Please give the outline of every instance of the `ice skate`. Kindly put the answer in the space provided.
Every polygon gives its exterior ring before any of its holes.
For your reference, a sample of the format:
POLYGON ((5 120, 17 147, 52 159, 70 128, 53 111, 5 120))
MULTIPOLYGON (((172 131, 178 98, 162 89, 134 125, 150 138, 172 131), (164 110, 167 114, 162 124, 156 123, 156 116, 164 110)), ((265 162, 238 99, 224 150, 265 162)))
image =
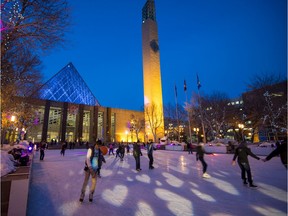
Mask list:
POLYGON ((251 184, 250 182, 249 187, 253 188, 257 188, 259 186, 257 186, 252 183, 251 184))
POLYGON ((82 192, 80 196, 79 202, 81 202, 82 203, 84 199, 85 193, 82 192))
POLYGON ((89 196, 89 202, 91 203, 93 200, 93 193, 90 193, 89 196))
POLYGON ((211 176, 207 173, 205 173, 201 176, 204 178, 210 178, 211 176))

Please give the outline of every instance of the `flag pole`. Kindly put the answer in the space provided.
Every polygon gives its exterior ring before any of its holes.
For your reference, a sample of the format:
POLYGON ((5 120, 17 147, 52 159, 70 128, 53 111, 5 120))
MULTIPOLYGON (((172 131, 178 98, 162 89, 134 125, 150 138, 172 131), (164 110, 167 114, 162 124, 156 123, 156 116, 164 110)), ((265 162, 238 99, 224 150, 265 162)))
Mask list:
POLYGON ((203 138, 203 142, 206 143, 206 139, 205 128, 203 118, 202 106, 201 104, 200 89, 201 86, 200 81, 197 73, 197 84, 198 94, 198 98, 200 109, 201 122, 202 128, 203 138))
MULTIPOLYGON (((189 109, 187 109, 188 117, 188 122, 189 130, 190 142, 192 145, 192 140, 191 127, 190 118, 190 114, 189 109)), ((186 81, 184 79, 184 90, 186 97, 186 103, 188 107, 188 103, 187 88, 186 81)))
POLYGON ((177 88, 175 83, 175 96, 176 110, 177 125, 178 131, 178 140, 180 143, 180 135, 179 124, 179 120, 178 107, 177 92, 177 88))

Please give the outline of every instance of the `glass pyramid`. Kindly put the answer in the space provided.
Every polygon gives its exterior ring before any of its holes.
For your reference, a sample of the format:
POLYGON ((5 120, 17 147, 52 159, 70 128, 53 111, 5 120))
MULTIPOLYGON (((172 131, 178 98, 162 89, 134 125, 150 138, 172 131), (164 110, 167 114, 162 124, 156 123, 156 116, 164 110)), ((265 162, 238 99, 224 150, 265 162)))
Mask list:
POLYGON ((70 63, 62 69, 50 79, 40 88, 38 94, 40 99, 47 100, 57 101, 62 102, 67 102, 77 104, 92 105, 90 106, 100 105, 98 101, 80 75, 72 63, 70 63))

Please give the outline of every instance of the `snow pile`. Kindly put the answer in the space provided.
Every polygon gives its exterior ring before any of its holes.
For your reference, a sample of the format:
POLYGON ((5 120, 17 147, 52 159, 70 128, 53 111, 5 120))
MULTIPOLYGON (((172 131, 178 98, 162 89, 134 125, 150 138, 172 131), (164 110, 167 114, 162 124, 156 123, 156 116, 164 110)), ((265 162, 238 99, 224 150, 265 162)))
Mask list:
POLYGON ((0 150, 1 154, 1 177, 9 173, 15 172, 16 171, 16 167, 14 165, 14 159, 12 155, 10 154, 8 154, 8 152, 4 150, 0 150))

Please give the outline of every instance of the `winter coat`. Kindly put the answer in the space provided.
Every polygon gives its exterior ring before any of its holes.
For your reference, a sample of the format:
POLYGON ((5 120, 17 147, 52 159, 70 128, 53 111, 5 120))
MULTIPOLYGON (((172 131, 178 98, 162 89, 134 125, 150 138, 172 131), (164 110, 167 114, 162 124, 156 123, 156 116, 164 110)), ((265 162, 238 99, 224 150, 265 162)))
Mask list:
POLYGON ((235 161, 238 156, 237 162, 238 161, 240 163, 248 163, 249 165, 248 156, 249 155, 254 158, 258 160, 260 160, 260 158, 251 152, 250 148, 247 147, 245 143, 244 145, 243 143, 239 145, 236 149, 234 154, 233 161, 235 161))
POLYGON ((283 165, 287 166, 287 141, 283 141, 278 147, 277 145, 277 148, 269 154, 266 158, 267 161, 276 156, 280 155, 281 161, 283 164, 283 165))
POLYGON ((134 145, 133 143, 133 156, 136 157, 140 156, 141 155, 142 157, 142 152, 141 151, 140 144, 139 146, 136 142, 134 145))

